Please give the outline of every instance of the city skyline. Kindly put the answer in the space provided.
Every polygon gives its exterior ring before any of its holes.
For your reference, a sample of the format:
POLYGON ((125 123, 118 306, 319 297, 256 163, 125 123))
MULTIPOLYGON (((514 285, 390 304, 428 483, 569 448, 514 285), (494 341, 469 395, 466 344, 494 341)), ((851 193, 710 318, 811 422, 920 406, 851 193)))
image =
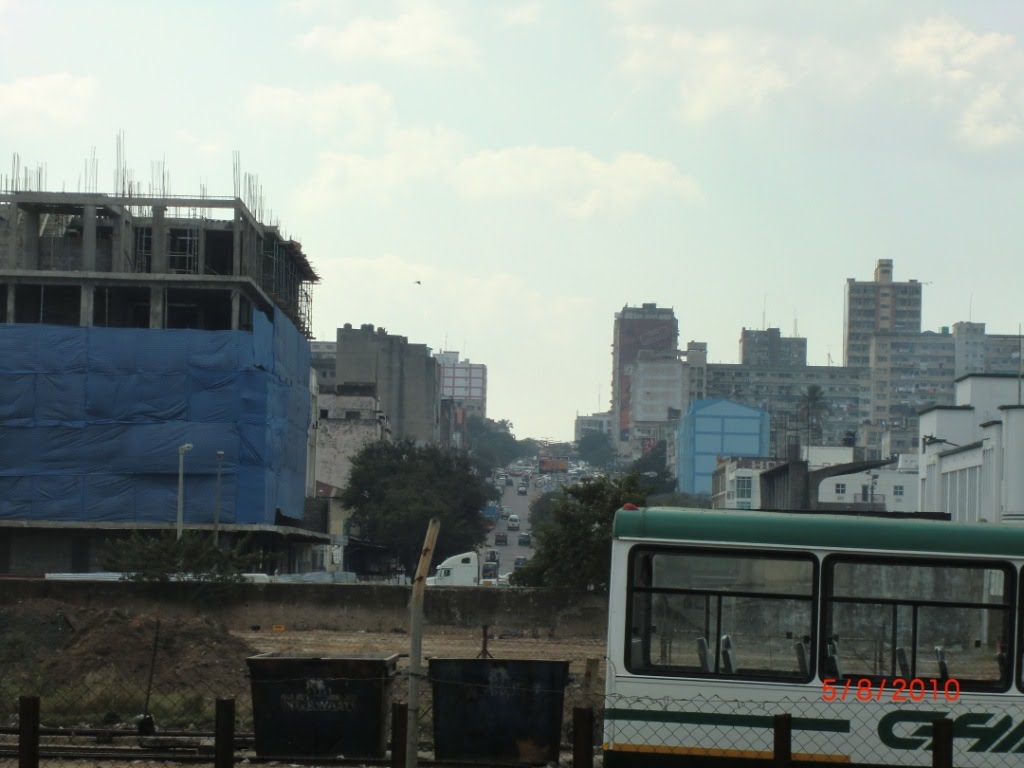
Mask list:
POLYGON ((709 362, 737 363, 741 330, 774 327, 807 338, 809 365, 841 364, 845 280, 870 281, 877 259, 893 259, 895 281, 922 281, 922 331, 973 319, 992 333, 1017 333, 1018 253, 1024 229, 1015 211, 1024 156, 1024 10, 1008 5, 949 4, 865 2, 835 10, 798 0, 773 5, 613 0, 586 4, 435 2, 277 2, 144 5, 127 14, 116 3, 72 4, 0 0, 0 146, 30 170, 45 164, 46 188, 75 190, 83 184, 83 162, 96 150, 99 192, 114 190, 115 135, 124 130, 127 164, 145 188, 154 160, 166 167, 174 194, 232 194, 232 150, 240 151, 243 170, 258 173, 267 204, 287 234, 298 238, 322 280, 312 303, 314 338, 331 341, 344 323, 372 325, 488 366, 488 414, 514 423, 517 435, 571 440, 574 415, 608 409, 611 392, 614 313, 650 302, 676 311, 680 344, 707 341, 709 362))

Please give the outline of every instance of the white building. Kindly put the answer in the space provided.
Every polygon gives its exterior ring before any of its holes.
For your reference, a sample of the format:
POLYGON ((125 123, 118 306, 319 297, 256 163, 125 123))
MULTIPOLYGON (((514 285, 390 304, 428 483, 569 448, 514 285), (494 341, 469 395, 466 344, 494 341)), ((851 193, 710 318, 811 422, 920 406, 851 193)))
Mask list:
POLYGON ((878 467, 846 475, 836 475, 822 481, 818 489, 818 501, 822 503, 884 505, 885 512, 912 513, 918 511, 918 470, 917 455, 900 456, 899 461, 884 467, 878 467))
POLYGON ((487 366, 483 364, 474 364, 468 359, 460 361, 458 351, 444 351, 434 354, 441 366, 441 400, 450 400, 463 409, 467 415, 474 415, 486 419, 487 382, 487 366))
POLYGON ((682 415, 684 379, 682 362, 675 353, 665 353, 641 351, 636 362, 629 369, 631 383, 630 398, 630 446, 629 457, 634 460, 651 450, 658 441, 674 438, 676 424, 682 415))
POLYGON ((574 441, 578 443, 581 438, 588 432, 598 432, 606 434, 610 441, 613 437, 613 432, 614 416, 610 411, 608 412, 591 414, 589 415, 577 415, 575 419, 574 430, 574 441))
POLYGON ((341 489, 346 487, 351 471, 352 459, 366 445, 376 441, 389 439, 390 433, 388 422, 381 409, 373 385, 340 385, 338 394, 319 394, 318 401, 316 460, 316 481, 341 489))
POLYGON ((919 477, 920 491, 919 510, 948 513, 957 522, 999 522, 1024 521, 1024 414, 1020 377, 1007 374, 970 374, 956 380, 955 405, 934 407, 920 413, 919 436, 921 449, 919 477))
POLYGON ((723 457, 719 461, 712 477, 712 508, 750 510, 760 509, 761 502, 760 491, 760 476, 762 472, 784 463, 784 460, 768 458, 723 457))

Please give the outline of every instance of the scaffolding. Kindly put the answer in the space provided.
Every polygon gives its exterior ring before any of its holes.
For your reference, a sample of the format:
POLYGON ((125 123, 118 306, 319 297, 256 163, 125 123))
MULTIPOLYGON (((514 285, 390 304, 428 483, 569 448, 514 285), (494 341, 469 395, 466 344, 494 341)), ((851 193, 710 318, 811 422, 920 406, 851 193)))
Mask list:
POLYGON ((169 239, 168 262, 169 273, 178 274, 189 274, 193 275, 199 273, 199 249, 200 239, 203 235, 203 230, 197 214, 198 209, 190 207, 185 226, 172 228, 169 239))
POLYGON ((263 240, 260 254, 258 279, 261 288, 292 321, 305 336, 310 337, 312 330, 312 284, 317 279, 307 261, 296 248, 297 244, 268 238, 263 240))

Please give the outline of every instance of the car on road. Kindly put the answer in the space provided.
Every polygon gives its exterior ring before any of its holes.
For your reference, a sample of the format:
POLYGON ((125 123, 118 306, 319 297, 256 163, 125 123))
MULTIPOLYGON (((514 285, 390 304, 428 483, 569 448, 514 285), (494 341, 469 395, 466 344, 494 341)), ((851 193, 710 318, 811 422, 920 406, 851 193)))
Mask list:
POLYGON ((496 546, 508 546, 508 534, 504 532, 497 532, 494 537, 496 546))
POLYGON ((508 486, 512 486, 514 485, 514 481, 512 477, 508 475, 505 479, 505 485, 508 486))
POLYGON ((521 496, 526 496, 528 493, 528 486, 524 484, 519 485, 517 490, 517 494, 521 496))
POLYGON ((520 526, 520 521, 518 515, 513 514, 508 517, 507 522, 507 531, 518 531, 520 526))
POLYGON ((523 567, 527 565, 528 559, 524 556, 519 556, 514 559, 513 569, 517 569, 523 567))
POLYGON ((532 547, 532 541, 531 534, 527 532, 521 532, 518 537, 518 545, 523 546, 532 547))

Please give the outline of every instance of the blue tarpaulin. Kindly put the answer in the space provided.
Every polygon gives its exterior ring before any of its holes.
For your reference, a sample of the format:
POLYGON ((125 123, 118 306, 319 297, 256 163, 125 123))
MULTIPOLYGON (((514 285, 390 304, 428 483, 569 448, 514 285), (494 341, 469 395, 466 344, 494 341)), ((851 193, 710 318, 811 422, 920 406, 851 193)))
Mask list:
POLYGON ((178 446, 189 442, 195 447, 185 454, 184 521, 196 524, 212 522, 215 505, 218 449, 223 451, 220 518, 223 523, 274 524, 276 509, 293 518, 303 517, 307 438, 310 421, 310 345, 286 316, 275 310, 273 320, 256 311, 253 331, 88 328, 22 324, 0 324, 0 519, 94 522, 175 522, 177 506, 178 446))

